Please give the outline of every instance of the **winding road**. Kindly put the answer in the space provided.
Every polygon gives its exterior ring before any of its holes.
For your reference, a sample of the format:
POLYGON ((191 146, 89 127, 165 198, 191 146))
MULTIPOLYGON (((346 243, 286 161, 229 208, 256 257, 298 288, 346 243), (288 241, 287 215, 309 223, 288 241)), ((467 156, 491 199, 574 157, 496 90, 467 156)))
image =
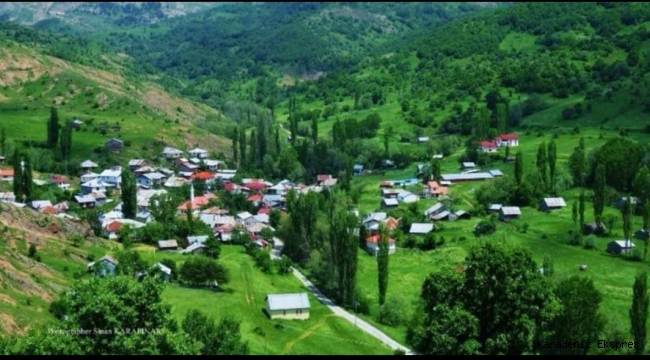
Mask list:
MULTIPOLYGON (((296 269, 292 268, 293 274, 297 279, 301 281, 306 288, 323 304, 331 310, 334 314, 347 320, 363 331, 379 340, 386 345, 395 350, 399 349, 403 351, 408 355, 415 355, 415 353, 410 349, 400 344, 375 327, 365 321, 350 313, 344 309, 336 305, 333 301, 328 298, 309 280, 300 272, 296 269)), ((274 246, 271 252, 271 258, 275 260, 279 259, 284 245, 280 239, 274 238, 274 246)))

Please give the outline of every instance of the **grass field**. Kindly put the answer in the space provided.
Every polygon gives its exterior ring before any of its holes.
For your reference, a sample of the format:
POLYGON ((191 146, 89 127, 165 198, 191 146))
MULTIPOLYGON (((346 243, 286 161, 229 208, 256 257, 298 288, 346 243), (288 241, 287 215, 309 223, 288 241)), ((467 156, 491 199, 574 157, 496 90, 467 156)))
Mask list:
MULTIPOLYGON (((230 282, 224 286, 222 291, 216 292, 204 289, 189 288, 182 285, 172 284, 166 287, 163 296, 165 302, 171 304, 173 314, 181 321, 189 309, 198 309, 215 318, 231 316, 240 321, 243 338, 249 342, 252 354, 319 354, 344 355, 367 354, 374 355, 391 354, 391 350, 344 319, 337 317, 309 293, 311 307, 309 321, 271 320, 263 313, 264 299, 267 294, 280 293, 303 292, 306 288, 292 275, 265 275, 257 268, 241 246, 224 246, 219 261, 230 271, 230 282)), ((159 261, 165 258, 171 258, 179 263, 184 260, 182 255, 174 254, 153 253, 148 249, 141 252, 147 261, 159 261)))

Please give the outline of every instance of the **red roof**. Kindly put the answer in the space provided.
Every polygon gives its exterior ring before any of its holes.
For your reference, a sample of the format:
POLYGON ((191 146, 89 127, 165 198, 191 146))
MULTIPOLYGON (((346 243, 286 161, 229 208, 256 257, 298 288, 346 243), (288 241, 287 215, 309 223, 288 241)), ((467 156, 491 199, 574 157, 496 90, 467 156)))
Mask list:
POLYGON ((518 139, 518 135, 513 133, 509 133, 511 134, 504 134, 500 135, 495 139, 508 140, 516 140, 518 139))
POLYGON ((385 224, 386 229, 391 230, 393 230, 397 228, 399 222, 400 221, 392 217, 388 217, 390 218, 386 219, 385 224))
POLYGON ((257 213, 258 215, 265 214, 269 214, 271 212, 271 208, 267 207, 263 207, 259 209, 257 213))
POLYGON ((214 178, 214 176, 211 172, 205 171, 201 171, 203 172, 198 172, 193 175, 192 174, 192 179, 197 180, 210 180, 214 178))
POLYGON ((255 194, 250 195, 247 199, 248 202, 256 202, 262 200, 263 196, 262 194, 257 193, 255 194))
MULTIPOLYGON (((378 234, 371 236, 366 239, 366 242, 371 243, 378 243, 380 237, 379 234, 378 234)), ((389 243, 395 243, 395 239, 391 238, 389 238, 389 243)))
POLYGON ((435 181, 429 181, 427 184, 427 185, 430 189, 434 189, 440 187, 440 185, 435 181))
POLYGON ((124 225, 120 222, 118 221, 114 221, 107 225, 106 230, 109 232, 116 232, 121 229, 122 225, 124 225))
POLYGON ((392 186, 391 182, 390 182, 386 180, 385 180, 380 183, 380 187, 392 187, 392 186))
POLYGON ((249 182, 243 185, 246 187, 252 190, 262 190, 266 188, 266 184, 262 182, 252 181, 254 182, 249 182))
POLYGON ((489 141, 481 141, 480 143, 480 147, 483 148, 497 148, 497 146, 495 142, 489 141))
POLYGON ((236 186, 237 185, 231 182, 227 182, 223 184, 223 186, 224 190, 229 192, 235 190, 236 186))
POLYGON ((328 180, 332 178, 332 175, 326 174, 328 175, 320 174, 322 175, 317 175, 317 180, 318 182, 322 182, 328 180))
POLYGON ((51 177, 51 181, 56 184, 67 183, 69 183, 69 179, 61 175, 54 175, 51 177))
POLYGON ((234 230, 233 229, 232 225, 226 224, 216 228, 215 231, 221 233, 230 233, 234 230))
POLYGON ((0 169, 0 177, 13 177, 14 175, 14 170, 12 169, 0 169))

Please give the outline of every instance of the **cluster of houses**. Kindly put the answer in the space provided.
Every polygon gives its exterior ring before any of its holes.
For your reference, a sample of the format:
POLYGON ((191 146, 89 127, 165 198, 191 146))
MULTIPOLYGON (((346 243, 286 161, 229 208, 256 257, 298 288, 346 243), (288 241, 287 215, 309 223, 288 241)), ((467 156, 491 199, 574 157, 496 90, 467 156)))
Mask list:
POLYGON ((497 152, 498 148, 503 147, 515 147, 519 146, 519 142, 518 135, 513 133, 508 134, 503 134, 498 136, 491 140, 483 141, 480 142, 478 150, 484 153, 490 153, 497 152))

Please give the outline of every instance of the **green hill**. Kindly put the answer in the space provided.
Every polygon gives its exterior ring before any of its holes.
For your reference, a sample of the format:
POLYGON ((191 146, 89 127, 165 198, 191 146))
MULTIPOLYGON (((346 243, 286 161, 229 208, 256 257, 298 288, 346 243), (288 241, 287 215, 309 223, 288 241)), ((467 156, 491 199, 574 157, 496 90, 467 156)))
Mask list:
MULTIPOLYGON (((107 140, 114 137, 123 140, 126 146, 122 155, 103 154, 110 158, 118 161, 127 159, 131 156, 144 157, 156 157, 164 143, 179 147, 191 147, 199 145, 218 154, 224 151, 225 140, 216 134, 230 123, 215 110, 205 105, 173 96, 152 81, 133 78, 128 71, 128 56, 103 56, 96 60, 104 64, 102 69, 62 60, 49 55, 52 49, 24 41, 20 43, 0 38, 1 47, 0 54, 0 108, 1 126, 5 128, 8 140, 7 154, 11 152, 14 146, 31 146, 46 139, 46 123, 50 113, 50 107, 56 107, 62 122, 77 119, 86 123, 73 135, 72 162, 76 163, 87 158, 92 154, 102 157, 102 147, 107 140)), ((64 171, 57 158, 57 153, 33 148, 39 152, 36 169, 42 171, 64 171)))

